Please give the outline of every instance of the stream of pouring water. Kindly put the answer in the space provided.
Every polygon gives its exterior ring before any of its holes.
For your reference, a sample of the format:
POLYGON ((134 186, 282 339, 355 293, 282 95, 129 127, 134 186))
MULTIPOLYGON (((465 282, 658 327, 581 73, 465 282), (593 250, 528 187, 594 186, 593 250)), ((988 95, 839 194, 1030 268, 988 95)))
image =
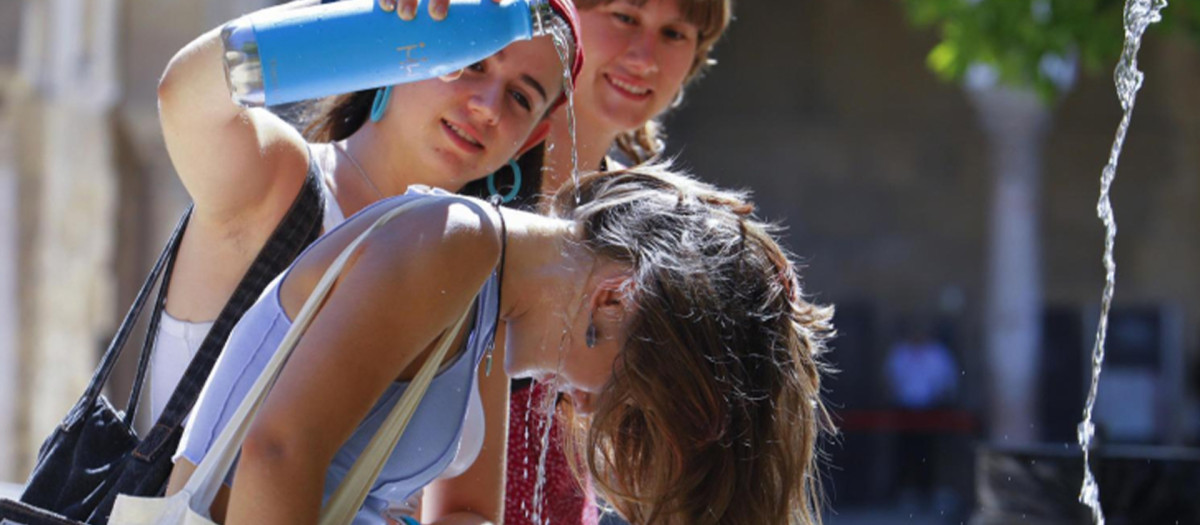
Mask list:
MULTIPOLYGON (((568 133, 571 138, 571 169, 570 173, 575 192, 575 203, 579 205, 580 197, 578 189, 579 160, 576 133, 576 116, 574 108, 574 91, 571 77, 573 56, 570 52, 570 42, 573 36, 565 26, 560 24, 554 26, 550 32, 558 55, 563 67, 563 85, 567 100, 566 104, 568 133)), ((582 42, 576 42, 576 45, 582 45, 582 42)))
POLYGON ((1100 316, 1092 356, 1092 378, 1081 422, 1078 427, 1078 439, 1084 454, 1084 480, 1078 500, 1090 507, 1095 525, 1104 525, 1105 519, 1099 500, 1099 487, 1090 468, 1090 451, 1095 430, 1092 420, 1104 356, 1108 317, 1114 292, 1116 268, 1113 253, 1117 228, 1110 198, 1110 191, 1116 172, 1118 162, 1131 119, 1137 92, 1143 84, 1144 74, 1137 69, 1137 55, 1143 35, 1149 25, 1161 21, 1161 10, 1167 6, 1167 0, 1126 0, 1124 11, 1124 47, 1114 75, 1117 92, 1124 113, 1111 148, 1108 161, 1102 172, 1100 197, 1097 207, 1098 214, 1106 229, 1103 263, 1107 275, 1102 296, 1100 316))
MULTIPOLYGON (((554 424, 558 392, 557 380, 549 384, 548 390, 544 391, 538 402, 537 415, 540 419, 540 441, 541 445, 537 465, 535 485, 533 495, 532 522, 537 525, 549 525, 549 516, 545 514, 546 485, 547 479, 546 467, 550 445, 551 431, 554 424)), ((537 391, 534 384, 531 388, 531 402, 537 391)))
MULTIPOLYGON (((549 517, 545 515, 545 494, 547 478, 546 469, 552 427, 554 423, 558 386, 556 380, 549 383, 549 388, 538 400, 534 400, 538 391, 537 384, 530 385, 529 405, 526 410, 525 441, 530 444, 529 433, 533 426, 528 419, 533 415, 537 417, 540 447, 540 451, 536 467, 535 482, 531 508, 527 508, 524 502, 520 505, 526 516, 530 516, 533 523, 540 525, 549 522, 549 517), (536 402, 538 409, 533 410, 536 402)), ((570 52, 570 41, 573 37, 565 25, 554 25, 550 32, 558 55, 563 67, 563 85, 567 100, 566 104, 568 132, 571 139, 571 161, 570 174, 575 192, 575 202, 579 204, 580 196, 577 183, 579 170, 578 150, 576 136, 576 116, 574 108, 574 91, 571 79, 572 56, 570 52)), ((558 371, 561 373, 564 355, 560 351, 559 356, 558 371)), ((524 476, 529 476, 528 463, 525 463, 524 476)), ((527 462, 528 457, 521 460, 527 462)))

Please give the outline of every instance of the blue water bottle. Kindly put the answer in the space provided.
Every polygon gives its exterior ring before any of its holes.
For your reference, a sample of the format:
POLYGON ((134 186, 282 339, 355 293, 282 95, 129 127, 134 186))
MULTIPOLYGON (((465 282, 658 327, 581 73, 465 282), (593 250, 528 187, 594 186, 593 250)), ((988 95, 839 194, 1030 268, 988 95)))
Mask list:
POLYGON ((454 72, 496 53, 514 41, 528 39, 567 28, 546 0, 452 0, 445 20, 434 21, 422 6, 413 21, 402 21, 395 13, 382 10, 375 0, 348 0, 316 6, 248 15, 228 23, 221 31, 226 75, 234 101, 243 106, 256 107, 280 104, 431 78, 454 72))

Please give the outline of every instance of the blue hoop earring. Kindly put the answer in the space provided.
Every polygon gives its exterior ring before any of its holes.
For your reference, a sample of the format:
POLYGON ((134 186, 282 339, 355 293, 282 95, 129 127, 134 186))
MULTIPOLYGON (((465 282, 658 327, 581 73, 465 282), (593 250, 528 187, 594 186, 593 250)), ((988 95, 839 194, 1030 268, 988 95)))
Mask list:
MULTIPOLYGON (((522 174, 521 169, 515 160, 510 160, 508 164, 514 175, 514 180, 513 185, 510 191, 500 197, 502 203, 508 203, 515 199, 518 195, 522 184, 522 174)), ((495 180, 495 171, 487 177, 487 189, 492 196, 499 195, 499 193, 495 180)))
POLYGON ((377 90, 375 95, 370 114, 370 120, 373 122, 379 122, 382 118, 389 101, 392 88, 390 85, 377 90))

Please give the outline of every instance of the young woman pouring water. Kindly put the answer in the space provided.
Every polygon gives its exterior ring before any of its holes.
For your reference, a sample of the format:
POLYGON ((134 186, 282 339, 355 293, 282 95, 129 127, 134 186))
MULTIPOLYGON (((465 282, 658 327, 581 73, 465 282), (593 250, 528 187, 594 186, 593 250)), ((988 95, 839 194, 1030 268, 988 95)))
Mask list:
MULTIPOLYGON (((324 229, 330 230, 346 217, 385 197, 399 194, 414 183, 453 189, 494 170, 546 135, 548 124, 546 117, 563 99, 563 64, 549 37, 516 43, 451 77, 393 86, 388 97, 375 89, 339 96, 323 104, 309 131, 310 143, 283 120, 266 110, 244 108, 232 103, 222 67, 218 28, 189 43, 172 59, 159 85, 160 115, 166 146, 180 178, 196 205, 178 256, 152 368, 152 400, 159 411, 208 329, 267 237, 291 205, 307 176, 319 177, 325 197, 324 229)), ((492 461, 478 461, 470 472, 446 483, 448 490, 433 490, 426 502, 431 516, 447 515, 464 508, 486 516, 499 516, 504 422, 503 401, 490 408, 492 429, 486 432, 492 461), (469 484, 473 490, 453 490, 453 483, 469 484)), ((475 439, 460 463, 464 468, 484 437, 482 410, 476 410, 469 429, 475 439)), ((483 399, 504 399, 508 387, 495 376, 482 386, 496 395, 475 396, 474 407, 483 399)), ((444 17, 447 2, 431 1, 430 11, 444 17)), ((297 9, 318 2, 296 2, 271 9, 297 9)), ((403 13, 416 2, 385 6, 403 13)), ((575 56, 572 71, 576 71, 580 59, 575 56)))

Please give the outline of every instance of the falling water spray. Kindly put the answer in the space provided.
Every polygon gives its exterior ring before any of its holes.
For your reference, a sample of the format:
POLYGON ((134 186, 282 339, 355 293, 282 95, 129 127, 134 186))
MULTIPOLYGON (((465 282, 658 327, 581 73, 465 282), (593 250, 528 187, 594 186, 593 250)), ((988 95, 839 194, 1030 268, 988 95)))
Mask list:
POLYGON ((1137 69, 1137 55, 1144 33, 1150 24, 1161 21, 1161 10, 1167 6, 1167 0, 1127 0, 1124 9, 1124 47, 1114 74, 1117 93, 1124 113, 1111 148, 1108 161, 1102 172, 1100 196, 1096 210, 1106 229, 1103 262, 1106 278, 1102 296, 1100 316, 1092 356, 1092 378, 1081 422, 1078 427, 1078 439, 1084 454, 1084 478, 1079 501, 1090 507, 1095 525, 1103 525, 1105 520, 1099 499, 1099 487, 1090 468, 1090 455, 1095 429, 1092 419, 1105 352, 1105 343, 1108 321, 1115 285, 1115 264, 1113 253, 1117 228, 1110 198, 1110 191, 1116 172, 1118 162, 1130 122, 1137 92, 1143 84, 1144 74, 1137 69))

